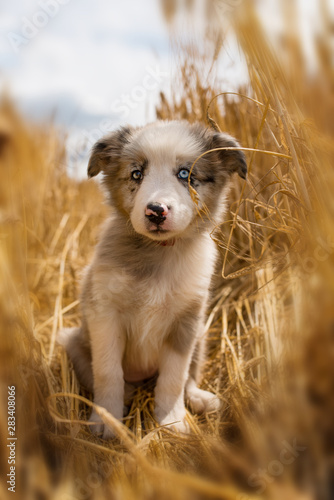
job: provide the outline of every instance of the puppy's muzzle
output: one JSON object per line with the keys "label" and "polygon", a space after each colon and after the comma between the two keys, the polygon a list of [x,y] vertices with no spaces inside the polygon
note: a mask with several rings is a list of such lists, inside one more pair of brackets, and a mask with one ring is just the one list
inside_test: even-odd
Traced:
{"label": "puppy's muzzle", "polygon": [[166,205],[158,203],[152,203],[147,205],[145,212],[145,216],[149,219],[149,221],[157,225],[161,225],[166,219],[168,212],[168,208]]}

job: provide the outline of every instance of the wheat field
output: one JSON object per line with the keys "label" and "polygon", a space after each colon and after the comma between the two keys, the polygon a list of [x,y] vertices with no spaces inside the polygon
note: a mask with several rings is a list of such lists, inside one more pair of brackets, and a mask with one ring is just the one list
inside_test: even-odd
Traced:
{"label": "wheat field", "polygon": [[[199,121],[236,136],[245,149],[249,170],[248,180],[235,179],[226,221],[212,221],[212,234],[221,252],[206,325],[208,357],[201,386],[219,395],[224,404],[221,412],[204,416],[186,415],[192,432],[188,437],[158,427],[154,419],[153,387],[149,383],[136,391],[129,414],[121,425],[102,409],[98,409],[105,422],[114,429],[118,437],[108,442],[92,435],[86,423],[92,404],[92,395],[81,389],[64,351],[55,343],[58,328],[80,324],[78,296],[82,271],[92,255],[101,224],[109,212],[97,183],[68,176],[65,133],[50,123],[35,125],[22,117],[8,96],[2,96],[0,108],[0,324],[1,388],[0,433],[1,499],[12,498],[8,489],[7,404],[8,386],[16,386],[16,498],[27,500],[113,499],[117,500],[208,499],[236,500],[284,499],[301,500],[333,498],[334,451],[334,165],[334,92],[330,17],[326,1],[318,2],[322,29],[313,40],[318,70],[310,74],[300,32],[293,29],[296,13],[286,7],[286,29],[282,43],[288,50],[277,53],[266,37],[265,27],[252,2],[243,2],[231,25],[248,66],[250,85],[235,92],[224,91],[213,81],[204,80],[201,55],[194,46],[175,45],[178,55],[178,76],[168,97],[162,93],[156,111],[157,118]],[[214,64],[225,43],[218,31],[206,55]],[[177,2],[162,2],[167,22],[172,24]]]}

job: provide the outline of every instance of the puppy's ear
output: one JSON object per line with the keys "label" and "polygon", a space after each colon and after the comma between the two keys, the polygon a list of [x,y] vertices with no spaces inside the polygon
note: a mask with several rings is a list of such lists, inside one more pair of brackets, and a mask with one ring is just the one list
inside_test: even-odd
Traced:
{"label": "puppy's ear", "polygon": [[87,172],[89,178],[96,176],[99,172],[106,172],[109,168],[111,166],[121,158],[123,148],[130,140],[132,129],[129,127],[123,127],[111,133],[99,140],[93,147],[91,155],[89,160]]}
{"label": "puppy's ear", "polygon": [[[219,159],[223,166],[223,168],[227,170],[230,175],[236,171],[241,178],[246,179],[247,175],[247,165],[245,155],[243,151],[239,150],[225,150],[221,149],[223,150],[217,152]],[[214,133],[211,140],[210,149],[221,148],[236,147],[240,147],[239,143],[232,137],[227,134],[223,133]]]}

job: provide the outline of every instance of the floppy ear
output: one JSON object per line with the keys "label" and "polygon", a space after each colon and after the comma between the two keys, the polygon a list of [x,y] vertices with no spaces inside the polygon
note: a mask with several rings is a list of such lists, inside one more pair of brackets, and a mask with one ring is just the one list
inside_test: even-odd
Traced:
{"label": "floppy ear", "polygon": [[87,172],[89,178],[93,177],[102,171],[106,172],[109,166],[119,160],[121,156],[124,145],[129,142],[131,134],[131,129],[128,127],[123,127],[115,131],[100,139],[93,147],[91,155],[89,160]]}
{"label": "floppy ear", "polygon": [[[246,179],[247,175],[247,165],[245,155],[243,151],[239,150],[220,150],[222,151],[217,151],[219,159],[223,166],[228,172],[230,174],[237,172],[241,178]],[[223,133],[213,133],[210,149],[220,148],[235,147],[240,147],[239,143],[231,136],[227,134]]]}

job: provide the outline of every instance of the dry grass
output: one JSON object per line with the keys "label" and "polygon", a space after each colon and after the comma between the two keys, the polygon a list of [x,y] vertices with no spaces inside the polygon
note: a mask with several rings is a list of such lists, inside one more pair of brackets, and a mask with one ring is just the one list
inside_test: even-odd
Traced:
{"label": "dry grass", "polygon": [[[91,394],[82,393],[63,351],[54,343],[57,328],[79,324],[78,285],[81,271],[91,256],[100,225],[107,213],[96,183],[70,179],[66,172],[65,138],[51,126],[41,128],[24,122],[5,98],[1,104],[0,139],[0,166],[3,181],[0,186],[0,237],[1,407],[0,418],[1,440],[0,464],[4,475],[8,472],[6,407],[7,385],[17,385],[17,499],[155,499],[330,498],[334,408],[333,283],[334,217],[333,122],[333,72],[330,62],[329,28],[326,15],[323,19],[323,31],[316,41],[319,71],[311,78],[301,57],[301,39],[287,30],[285,43],[290,47],[284,62],[277,60],[264,35],[263,28],[250,3],[243,3],[242,15],[234,18],[234,29],[248,64],[251,88],[232,95],[204,82],[193,51],[191,61],[180,63],[181,75],[170,101],[162,94],[157,117],[206,121],[208,105],[211,123],[236,136],[248,151],[249,181],[236,181],[232,194],[230,213],[223,225],[213,221],[213,235],[221,250],[221,266],[207,323],[209,359],[204,371],[203,386],[219,394],[226,404],[222,413],[198,417],[187,414],[193,433],[185,438],[155,426],[151,385],[139,389],[132,402],[130,413],[122,426],[101,408],[101,415],[118,433],[119,438],[109,443],[91,435],[84,422],[89,414]],[[303,451],[283,453],[288,443],[303,447]],[[175,6],[165,2],[166,15],[171,21]],[[0,498],[7,498],[7,485],[0,482]],[[211,51],[214,60],[218,49]]]}

